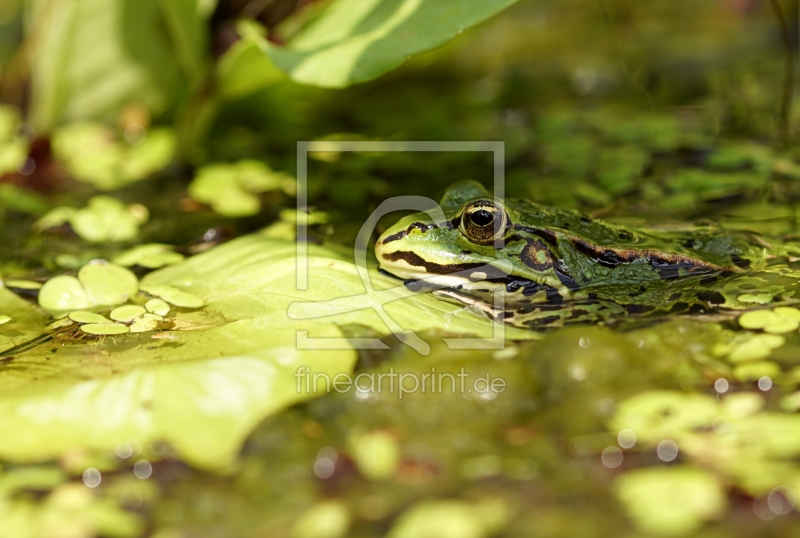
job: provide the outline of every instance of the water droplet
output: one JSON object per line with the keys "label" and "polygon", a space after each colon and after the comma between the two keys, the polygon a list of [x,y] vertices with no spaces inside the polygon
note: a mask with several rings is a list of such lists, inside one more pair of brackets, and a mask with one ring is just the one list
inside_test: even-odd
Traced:
{"label": "water droplet", "polygon": [[579,340],[579,346],[582,348],[587,348],[590,346],[591,342],[589,338],[587,337],[581,337]]}
{"label": "water droplet", "polygon": [[628,449],[633,447],[636,443],[637,437],[634,431],[629,429],[626,429],[619,432],[617,439],[619,445],[623,448]]}
{"label": "water droplet", "polygon": [[613,469],[618,467],[622,464],[624,457],[623,452],[618,448],[614,446],[609,446],[603,450],[601,456],[601,460],[604,466],[608,468]]}
{"label": "water droplet", "polygon": [[771,390],[773,383],[770,377],[766,376],[762,376],[758,381],[758,387],[760,390],[765,392]]}
{"label": "water droplet", "polygon": [[130,443],[119,443],[115,450],[117,456],[121,459],[127,459],[133,455],[133,449]]}
{"label": "water droplet", "polygon": [[584,368],[576,366],[573,366],[570,370],[570,376],[577,381],[583,381],[586,377],[586,372]]}
{"label": "water droplet", "polygon": [[721,394],[727,392],[729,389],[729,382],[723,378],[719,378],[714,382],[714,387],[717,392]]}
{"label": "water droplet", "polygon": [[143,480],[149,478],[152,474],[152,466],[150,462],[146,460],[140,460],[134,464],[133,471],[136,477]]}
{"label": "water droplet", "polygon": [[95,488],[100,485],[102,478],[100,471],[95,468],[87,468],[83,474],[83,481],[86,486],[90,488]]}
{"label": "water droplet", "polygon": [[660,459],[665,462],[670,462],[676,459],[678,455],[679,451],[677,444],[671,440],[665,440],[660,442],[657,448],[657,454]]}
{"label": "water droplet", "polygon": [[784,515],[789,513],[795,508],[797,499],[793,490],[785,486],[778,486],[770,491],[767,497],[767,503],[770,510],[777,515]]}

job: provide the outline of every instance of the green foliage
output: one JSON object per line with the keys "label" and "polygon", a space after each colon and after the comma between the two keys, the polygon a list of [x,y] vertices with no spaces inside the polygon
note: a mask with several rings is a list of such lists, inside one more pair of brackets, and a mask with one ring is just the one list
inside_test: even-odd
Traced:
{"label": "green foliage", "polygon": [[468,1],[450,0],[337,0],[330,5],[320,17],[290,41],[286,48],[270,47],[269,54],[276,65],[288,73],[297,82],[326,87],[343,87],[375,78],[397,67],[413,56],[442,45],[463,31],[513,4],[516,0],[472,0]]}
{"label": "green foliage", "polygon": [[189,195],[197,201],[208,204],[219,214],[230,217],[241,217],[256,214],[260,208],[260,202],[256,194],[274,190],[282,190],[294,193],[296,189],[294,179],[287,174],[271,170],[266,164],[250,160],[246,160],[233,164],[219,164],[207,166],[200,169],[189,187]]}
{"label": "green foliage", "polygon": [[39,129],[48,130],[66,120],[113,119],[122,107],[132,102],[141,104],[159,115],[173,108],[188,86],[196,84],[206,68],[205,50],[207,39],[203,27],[207,14],[196,0],[163,1],[159,0],[81,0],[73,2],[51,2],[47,0],[30,0],[25,3],[30,32],[38,37],[31,53],[32,92],[33,102],[29,120]]}
{"label": "green foliage", "polygon": [[726,501],[723,489],[711,473],[688,467],[679,467],[639,469],[626,474],[619,478],[615,486],[617,495],[628,510],[634,522],[645,532],[659,536],[685,535],[697,530],[705,520],[719,517],[725,509]]}
{"label": "green foliage", "polygon": [[154,128],[147,131],[137,124],[133,128],[133,134],[127,133],[127,141],[118,141],[113,130],[101,124],[89,122],[78,122],[56,130],[53,135],[53,149],[55,156],[63,162],[67,170],[74,178],[91,184],[100,190],[113,190],[142,179],[160,170],[170,163],[176,150],[176,139],[171,129],[163,128]]}
{"label": "green foliage", "polygon": [[87,241],[96,243],[109,242],[126,242],[135,239],[139,232],[139,226],[147,222],[149,215],[146,207],[140,204],[132,204],[127,206],[114,197],[100,195],[90,199],[87,207],[80,209],[63,206],[54,208],[34,223],[34,229],[42,231],[68,223],[79,237]]}

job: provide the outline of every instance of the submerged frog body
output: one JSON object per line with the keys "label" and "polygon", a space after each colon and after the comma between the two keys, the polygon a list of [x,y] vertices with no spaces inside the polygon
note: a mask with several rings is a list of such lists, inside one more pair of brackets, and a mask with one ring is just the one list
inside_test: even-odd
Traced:
{"label": "submerged frog body", "polygon": [[376,253],[382,270],[421,286],[428,282],[438,288],[437,294],[479,307],[493,317],[517,326],[536,328],[579,322],[609,322],[632,315],[704,311],[711,293],[705,285],[725,275],[745,271],[763,258],[763,250],[740,237],[725,234],[710,226],[679,230],[638,230],[591,219],[577,212],[541,206],[525,200],[496,200],[476,181],[462,181],[450,187],[440,203],[446,219],[437,223],[425,212],[404,218],[381,235],[376,244]]}

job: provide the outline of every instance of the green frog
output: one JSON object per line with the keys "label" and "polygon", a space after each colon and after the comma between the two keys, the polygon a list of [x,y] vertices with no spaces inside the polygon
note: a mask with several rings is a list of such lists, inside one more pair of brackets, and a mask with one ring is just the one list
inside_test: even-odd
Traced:
{"label": "green frog", "polygon": [[408,287],[433,286],[438,295],[477,307],[496,320],[516,326],[535,329],[589,322],[610,323],[633,318],[708,313],[723,301],[712,285],[723,277],[750,270],[765,259],[764,249],[744,236],[727,235],[713,225],[674,229],[635,229],[597,220],[575,211],[542,206],[523,199],[494,199],[478,181],[461,181],[449,187],[440,204],[446,218],[437,222],[426,213],[410,214],[385,231],[377,241],[375,251],[382,270],[405,280]]}

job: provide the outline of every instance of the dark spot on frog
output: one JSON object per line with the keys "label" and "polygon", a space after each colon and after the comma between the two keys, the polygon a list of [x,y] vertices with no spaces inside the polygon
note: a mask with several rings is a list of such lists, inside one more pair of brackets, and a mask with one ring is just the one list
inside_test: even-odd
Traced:
{"label": "dark spot on frog", "polygon": [[584,309],[578,309],[580,308],[576,309],[570,314],[569,318],[572,319],[590,315],[590,312]]}
{"label": "dark spot on frog", "polygon": [[548,316],[544,318],[533,320],[529,323],[529,328],[535,328],[539,326],[546,325],[553,323],[559,320],[561,317],[553,315],[555,316]]}
{"label": "dark spot on frog", "polygon": [[670,310],[670,314],[671,313],[681,312],[686,310],[689,308],[689,304],[685,302],[679,302],[674,304]]}
{"label": "dark spot on frog", "polygon": [[543,289],[544,289],[549,291],[553,289],[548,287],[537,283],[534,283],[525,287],[522,292],[524,296],[529,297],[535,294]]}
{"label": "dark spot on frog", "polygon": [[[524,288],[533,283],[528,280],[512,280],[506,284],[506,292],[511,293],[518,291],[520,288]],[[523,292],[524,295],[524,289]]]}
{"label": "dark spot on frog", "polygon": [[706,312],[705,308],[702,305],[698,304],[693,304],[689,310],[689,313],[694,314],[701,314]]}
{"label": "dark spot on frog", "polygon": [[501,320],[512,318],[515,314],[511,311],[504,311],[499,313],[496,317],[496,319]]}
{"label": "dark spot on frog", "polygon": [[595,260],[601,265],[612,269],[619,265],[628,261],[627,259],[623,259],[619,254],[611,250],[602,250],[582,240],[573,237],[572,243],[579,252]]}
{"label": "dark spot on frog", "polygon": [[701,291],[697,293],[698,299],[705,302],[714,305],[724,304],[726,301],[725,297],[720,293],[716,291]]}
{"label": "dark spot on frog", "polygon": [[751,262],[743,258],[735,253],[730,254],[732,261],[735,266],[744,269],[749,269],[751,266]]}
{"label": "dark spot on frog", "polygon": [[536,235],[540,237],[553,246],[557,246],[557,239],[555,235],[551,232],[547,230],[543,229],[528,227],[518,224],[513,227],[517,230],[522,231],[531,234]]}
{"label": "dark spot on frog", "polygon": [[410,279],[404,281],[404,286],[408,289],[416,292],[423,291],[425,287],[425,283],[420,280],[416,280]]}
{"label": "dark spot on frog", "polygon": [[541,272],[547,271],[553,267],[554,261],[551,253],[548,247],[540,240],[536,240],[528,239],[526,245],[520,254],[520,259],[529,267],[536,271]]}
{"label": "dark spot on frog", "polygon": [[643,285],[638,288],[638,290],[634,292],[630,292],[629,295],[631,297],[636,297],[645,293],[647,290],[646,286]]}
{"label": "dark spot on frog", "polygon": [[568,272],[564,261],[560,259],[555,262],[555,272],[561,283],[570,289],[577,289],[580,287],[577,283]]}
{"label": "dark spot on frog", "polygon": [[696,272],[708,269],[706,266],[686,259],[669,260],[655,256],[650,256],[649,260],[650,264],[658,273],[662,279],[671,279],[681,277],[680,270],[682,269],[687,272]]}
{"label": "dark spot on frog", "polygon": [[650,312],[656,308],[654,306],[638,304],[628,304],[624,306],[627,312],[631,314],[644,314]]}
{"label": "dark spot on frog", "polygon": [[563,297],[559,294],[557,289],[551,288],[547,288],[546,295],[547,301],[553,304],[561,304],[563,301]]}
{"label": "dark spot on frog", "polygon": [[682,295],[680,292],[676,292],[676,293],[671,294],[668,299],[670,301],[675,301],[679,299]]}

